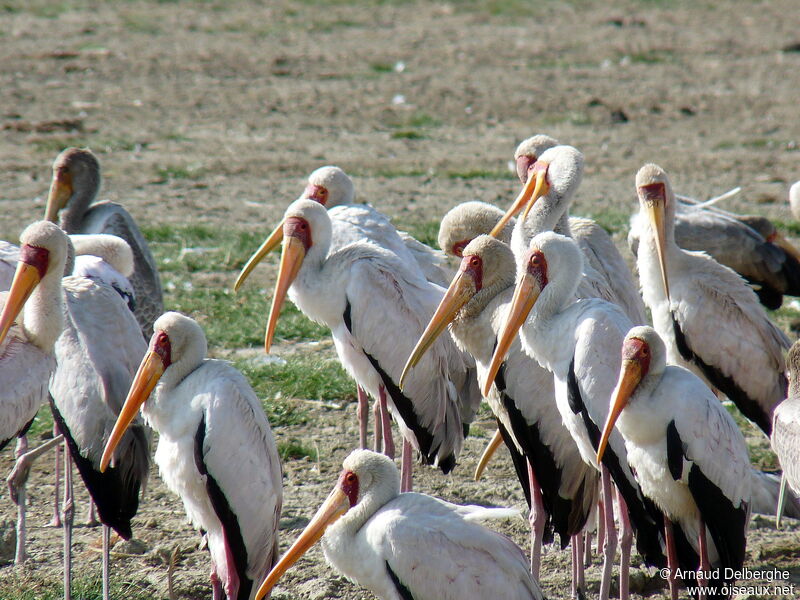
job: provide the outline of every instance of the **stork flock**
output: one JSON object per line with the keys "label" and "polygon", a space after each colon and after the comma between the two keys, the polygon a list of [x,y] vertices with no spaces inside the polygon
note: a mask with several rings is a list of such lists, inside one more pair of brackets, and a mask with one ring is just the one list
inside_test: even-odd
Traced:
{"label": "stork flock", "polygon": [[[630,566],[666,569],[671,598],[678,598],[681,586],[700,584],[699,597],[730,597],[735,572],[744,568],[749,519],[754,512],[800,517],[800,505],[785,487],[800,495],[800,343],[792,344],[763,309],[780,307],[784,295],[800,295],[800,253],[768,221],[679,200],[664,169],[647,163],[634,176],[639,207],[628,238],[638,271],[639,285],[608,233],[594,221],[568,214],[583,178],[583,153],[542,134],[521,142],[514,156],[522,188],[507,210],[481,202],[457,204],[442,218],[438,251],[419,242],[370,205],[356,202],[353,182],[339,167],[320,167],[234,282],[237,290],[269,252],[281,246],[280,265],[266,326],[265,349],[269,353],[286,296],[308,317],[329,327],[340,362],[357,384],[359,439],[330,494],[292,546],[280,558],[278,528],[283,500],[281,464],[268,419],[248,380],[226,361],[209,359],[206,336],[195,319],[165,310],[157,267],[134,220],[120,204],[94,201],[100,185],[100,165],[89,149],[68,148],[56,158],[44,220],[29,225],[19,236],[20,246],[0,242],[0,449],[17,437],[17,463],[7,482],[18,509],[16,563],[26,561],[25,483],[35,458],[64,440],[64,503],[55,502],[54,524],[64,526],[64,594],[71,598],[72,464],[76,465],[104,529],[103,596],[109,598],[109,530],[127,539],[149,475],[152,428],[160,434],[155,459],[162,477],[208,545],[213,599],[241,600],[267,597],[285,572],[321,538],[326,560],[338,571],[385,600],[540,599],[542,545],[572,548],[572,597],[587,596],[585,569],[593,538],[604,559],[598,597],[609,599],[619,549],[618,596],[628,599]],[[505,444],[529,508],[531,555],[480,522],[516,515],[508,509],[456,505],[412,490],[415,461],[448,473],[457,468],[472,421],[483,399],[494,414],[498,431],[479,462],[482,471],[498,447]],[[783,478],[755,469],[732,411],[737,411],[768,436],[783,468]],[[24,436],[45,400],[54,414],[55,438],[31,451]],[[402,437],[398,471],[392,423]],[[370,418],[374,419],[374,451],[367,449]],[[800,184],[791,190],[792,205],[800,204]],[[461,261],[453,273],[448,256]]]}

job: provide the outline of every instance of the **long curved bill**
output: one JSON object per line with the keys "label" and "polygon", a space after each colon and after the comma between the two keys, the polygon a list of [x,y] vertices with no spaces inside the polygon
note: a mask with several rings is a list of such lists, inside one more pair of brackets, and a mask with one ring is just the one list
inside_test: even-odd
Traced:
{"label": "long curved bill", "polygon": [[280,266],[265,336],[265,351],[269,353],[273,339],[280,311],[289,288],[296,277],[304,259],[306,251],[303,243],[299,238],[292,236],[284,237]]}
{"label": "long curved bill", "polygon": [[143,358],[113,429],[102,455],[99,471],[104,472],[110,463],[113,453],[141,406],[147,399],[158,382],[164,371],[164,366],[162,358],[155,351],[149,350]]}
{"label": "long curved bill", "polygon": [[489,443],[481,456],[474,473],[474,481],[478,481],[480,480],[485,469],[494,454],[503,441],[502,435],[500,429],[497,429]]}
{"label": "long curved bill", "polygon": [[49,191],[45,215],[45,220],[56,223],[58,213],[67,203],[72,194],[72,182],[70,174],[58,169],[54,174]]}
{"label": "long curved bill", "polygon": [[426,352],[433,344],[438,337],[455,318],[460,309],[473,297],[476,292],[475,282],[469,274],[463,270],[459,270],[452,281],[430,321],[406,362],[399,381],[399,388],[403,388],[405,378],[412,368],[417,365]]}
{"label": "long curved bill", "polygon": [[547,193],[546,170],[544,169],[533,170],[532,174],[528,179],[517,197],[508,210],[490,232],[490,236],[497,237],[509,221],[525,207],[522,219],[525,219],[538,198]]}
{"label": "long curved bill", "polygon": [[642,369],[640,363],[634,360],[623,359],[618,381],[612,395],[610,409],[604,427],[597,451],[597,463],[600,464],[613,428],[620,414],[627,404],[631,395],[641,380],[642,376]]}
{"label": "long curved bill", "polygon": [[260,586],[255,596],[255,600],[260,600],[269,593],[283,574],[307,551],[320,539],[328,527],[349,510],[350,503],[347,495],[337,486],[333,490],[307,526],[289,549],[272,569]]}
{"label": "long curved bill", "polygon": [[484,396],[488,396],[489,392],[502,363],[516,336],[541,293],[541,286],[536,278],[526,271],[517,284],[505,324],[499,336],[482,392]]}
{"label": "long curved bill", "polygon": [[25,303],[41,280],[41,273],[37,267],[27,263],[19,261],[15,273],[0,320],[0,345],[4,341],[12,325],[22,310]]}
{"label": "long curved bill", "polygon": [[234,285],[234,290],[236,293],[253,270],[257,264],[261,262],[265,256],[279,245],[283,238],[283,228],[284,220],[278,226],[268,237],[251,257],[242,269]]}
{"label": "long curved bill", "polygon": [[665,254],[666,233],[665,228],[665,200],[663,196],[664,192],[663,184],[656,184],[660,190],[654,193],[648,190],[644,190],[646,199],[645,202],[648,217],[656,234],[656,244],[660,270],[665,293],[668,301],[670,296]]}

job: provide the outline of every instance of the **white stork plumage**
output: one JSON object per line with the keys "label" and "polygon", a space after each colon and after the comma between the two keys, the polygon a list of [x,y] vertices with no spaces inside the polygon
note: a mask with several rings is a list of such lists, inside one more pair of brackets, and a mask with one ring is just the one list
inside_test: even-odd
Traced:
{"label": "white stork plumage", "polygon": [[789,195],[788,199],[791,213],[796,220],[800,220],[800,181],[796,181],[790,186]]}
{"label": "white stork plumage", "polygon": [[129,278],[133,276],[135,265],[133,252],[128,243],[117,235],[103,234],[71,234],[70,238],[75,252],[75,262],[72,273],[112,287],[125,301],[130,311],[135,314],[136,304],[135,292]]}
{"label": "white stork plumage", "polygon": [[480,397],[464,356],[449,338],[441,338],[401,391],[397,386],[404,361],[442,297],[443,290],[425,279],[414,264],[410,265],[395,254],[367,241],[354,242],[330,254],[333,218],[319,203],[309,200],[297,200],[287,209],[283,221],[284,240],[279,274],[267,327],[266,348],[270,348],[281,306],[287,293],[298,308],[310,318],[329,326],[341,364],[363,389],[389,407],[403,434],[403,490],[411,486],[411,446],[420,451],[424,463],[437,465],[445,474],[454,467],[463,442],[462,405],[474,406]]}
{"label": "white stork plumage", "polygon": [[667,174],[658,166],[649,163],[640,169],[635,178],[640,207],[648,226],[643,228],[637,261],[644,299],[652,314],[654,326],[666,344],[669,363],[685,365],[735,403],[740,411],[769,435],[772,424],[772,411],[786,395],[787,384],[783,354],[790,344],[787,336],[769,320],[752,289],[734,272],[703,253],[683,251],[675,242],[674,221],[676,202]]}
{"label": "white stork plumage", "polygon": [[[582,253],[574,241],[552,232],[545,232],[533,238],[530,249],[517,264],[517,282],[512,303],[489,368],[487,382],[492,382],[520,328],[523,349],[554,375],[556,403],[564,423],[577,444],[583,459],[588,465],[596,465],[596,449],[608,410],[608,399],[613,389],[619,367],[619,349],[625,334],[633,325],[617,306],[597,298],[576,300],[575,294],[582,271]],[[612,433],[602,469],[606,532],[601,598],[608,598],[612,567],[616,546],[610,476],[619,492],[622,526],[620,596],[625,597],[627,590],[627,564],[629,560],[631,528],[635,532],[638,550],[648,565],[665,565],[661,527],[663,516],[656,506],[643,495],[629,467],[622,437]],[[631,521],[626,516],[626,505]]]}
{"label": "white stork plumage", "polygon": [[19,247],[6,241],[0,240],[0,291],[6,291],[10,288],[14,275],[19,255]]}
{"label": "white stork plumage", "polygon": [[[709,597],[729,597],[719,589],[732,583],[725,571],[740,570],[744,562],[747,530],[750,516],[751,468],[745,440],[734,420],[702,380],[683,367],[666,364],[667,354],[664,343],[651,327],[634,327],[625,337],[622,347],[619,377],[613,393],[597,456],[599,461],[603,455],[605,444],[615,425],[624,438],[629,460],[644,493],[664,511],[672,599],[678,598],[677,581],[674,575],[679,566],[672,533],[673,523],[679,523],[686,533],[693,549],[700,557],[699,583],[716,589]],[[705,577],[713,569],[718,569],[719,577]]]}
{"label": "white stork plumage", "polygon": [[[583,556],[580,550],[581,533],[598,499],[597,469],[585,463],[555,407],[553,375],[524,353],[516,340],[485,397],[495,416],[529,504],[532,533],[532,574],[538,579],[541,542],[553,540],[553,531],[559,534],[562,548],[573,538],[574,569],[581,567]],[[455,341],[475,358],[479,384],[484,387],[491,357],[511,299],[516,268],[513,253],[505,243],[483,234],[464,247],[460,269],[407,362],[405,374],[417,363],[425,351],[448,325]]]}
{"label": "white stork plumage", "polygon": [[399,492],[400,480],[395,464],[385,456],[365,450],[356,450],[345,459],[337,484],[309,524],[260,586],[256,600],[260,599],[272,589],[282,575],[320,538],[326,558],[334,569],[361,585],[382,600],[457,600],[469,599],[540,600],[543,596],[537,582],[530,574],[525,556],[510,539],[480,525],[478,521],[508,516],[508,510],[455,505],[424,494]]}
{"label": "white stork plumage", "polygon": [[[368,240],[395,254],[411,268],[418,267],[426,279],[441,286],[447,286],[450,277],[445,266],[445,258],[442,254],[419,242],[407,233],[397,230],[388,218],[369,204],[355,202],[355,187],[349,176],[339,167],[325,166],[317,169],[310,174],[300,198],[316,201],[331,212],[332,232],[329,253],[334,253],[339,249],[355,242]],[[385,452],[390,456],[395,455],[388,413],[379,398],[375,396],[375,449],[380,452],[382,443]],[[271,249],[277,248],[283,236],[283,219],[244,266],[233,287],[236,292],[255,267]],[[367,396],[364,390],[357,384],[358,414],[360,426],[360,444],[362,448],[366,447],[367,414]],[[471,422],[471,413],[464,415],[466,424]]]}
{"label": "white stork plumage", "polygon": [[[678,201],[675,213],[674,234],[677,245],[685,250],[706,252],[718,262],[734,270],[753,285],[760,302],[766,307],[774,310],[781,306],[784,295],[800,296],[800,255],[797,250],[776,228],[767,218],[748,215],[737,215],[720,210],[714,207],[704,207]],[[631,216],[631,225],[628,236],[628,243],[633,254],[637,255],[640,235],[647,224],[640,211]]]}
{"label": "white stork plumage", "polygon": [[[103,598],[109,598],[109,531],[113,528],[124,540],[132,537],[131,520],[138,512],[139,496],[148,479],[150,462],[150,432],[139,419],[129,428],[114,454],[112,467],[101,474],[99,469],[104,443],[113,428],[146,347],[139,324],[119,290],[127,288],[125,276],[108,263],[94,261],[82,265],[77,257],[76,271],[89,273],[92,277],[75,274],[62,279],[65,303],[65,328],[55,345],[57,368],[50,383],[51,409],[59,431],[64,437],[72,460],[78,468],[103,525]],[[65,481],[65,552],[70,549],[72,492],[71,478]],[[129,273],[133,261],[116,261],[102,250],[110,241],[95,237],[94,253],[105,254],[115,264]],[[78,243],[87,251],[90,241],[84,238]],[[71,466],[67,463],[64,476],[69,477]],[[65,560],[69,567],[70,557],[68,553]]]}
{"label": "white stork plumage", "polygon": [[165,484],[182,499],[187,515],[195,526],[205,531],[213,565],[211,580],[215,599],[246,600],[254,596],[253,583],[271,568],[277,557],[279,520],[282,503],[282,479],[278,453],[268,421],[258,399],[244,376],[226,362],[206,358],[207,344],[203,331],[195,321],[178,313],[168,312],[157,319],[148,351],[141,363],[102,457],[101,470],[107,467],[121,438],[140,408],[147,423],[160,433],[155,457]]}
{"label": "white stork plumage", "polygon": [[569,216],[569,207],[582,181],[584,160],[583,154],[572,146],[560,145],[549,136],[538,135],[522,142],[515,153],[518,175],[524,188],[492,232],[496,236],[509,220],[524,208],[523,218],[518,220],[514,227],[511,243],[512,248],[518,257],[526,251],[533,236],[544,231],[553,231],[574,238],[584,254],[585,275],[578,292],[581,297],[600,297],[620,306],[634,323],[645,323],[644,305],[628,267],[608,233],[591,219]]}
{"label": "white stork plumage", "polygon": [[[786,359],[788,370],[788,397],[776,407],[773,416],[773,426],[771,438],[771,445],[777,456],[783,471],[781,483],[781,496],[783,496],[787,482],[794,493],[800,495],[800,342],[795,341],[787,354]],[[779,522],[783,512],[782,502],[779,502],[777,517]]]}
{"label": "white stork plumage", "polygon": [[[17,436],[17,458],[26,452],[27,444],[24,435],[40,407],[48,399],[48,382],[56,367],[54,347],[64,325],[61,290],[61,280],[67,260],[68,237],[55,225],[45,222],[36,222],[25,229],[20,236],[21,246],[13,283],[8,293],[0,293],[0,300],[3,304],[0,316],[0,379],[2,386],[0,393],[0,449]],[[18,507],[17,540],[15,564],[25,561],[25,512],[26,500],[24,486],[15,491]],[[19,322],[15,322],[21,311],[22,317]]]}
{"label": "white stork plumage", "polygon": [[53,175],[46,207],[46,219],[55,222],[60,212],[60,225],[69,234],[81,233],[88,234],[102,233],[113,234],[125,240],[133,251],[135,268],[130,280],[137,299],[135,314],[145,340],[152,334],[152,323],[163,311],[162,290],[156,264],[145,239],[133,218],[122,205],[109,201],[93,202],[99,190],[101,181],[100,165],[94,154],[89,149],[69,148],[60,153],[53,164]]}

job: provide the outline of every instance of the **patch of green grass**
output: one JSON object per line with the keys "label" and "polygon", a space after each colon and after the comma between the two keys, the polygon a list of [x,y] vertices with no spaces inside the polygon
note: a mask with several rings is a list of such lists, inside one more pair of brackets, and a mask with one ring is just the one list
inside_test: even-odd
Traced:
{"label": "patch of green grass", "polygon": [[163,33],[158,16],[149,14],[129,13],[122,15],[121,19],[124,29],[130,32],[141,33],[151,35],[157,35]]}
{"label": "patch of green grass", "polygon": [[295,460],[307,457],[313,460],[317,459],[317,454],[316,450],[304,445],[298,440],[294,438],[288,441],[283,441],[278,443],[278,452],[282,461]]}
{"label": "patch of green grass", "polygon": [[585,216],[594,220],[610,234],[623,233],[628,231],[630,219],[630,213],[624,211],[612,210],[609,209],[602,212],[595,213],[591,213]]}
{"label": "patch of green grass", "polygon": [[377,169],[374,171],[359,171],[352,173],[356,176],[365,177],[375,176],[390,179],[404,177],[422,177],[430,174],[428,171],[420,169],[390,169]]}
{"label": "patch of green grass", "polygon": [[423,222],[417,221],[409,222],[405,222],[398,220],[396,226],[400,230],[405,231],[421,242],[433,248],[438,249],[438,235],[440,223],[435,220]]}
{"label": "patch of green grass", "polygon": [[392,132],[391,137],[393,139],[406,139],[413,140],[426,139],[428,136],[421,132],[420,131],[411,129],[412,130],[401,130]]}
{"label": "patch of green grass", "polygon": [[447,172],[447,177],[451,179],[489,179],[493,180],[500,179],[508,179],[510,175],[508,171],[502,170],[494,170],[475,168],[477,169],[469,169],[461,171],[451,171]]}
{"label": "patch of green grass", "polygon": [[[22,572],[10,569],[5,569],[0,585],[0,599],[5,600],[60,600],[64,597],[60,570],[56,569],[49,571],[38,569]],[[102,582],[99,566],[81,567],[81,576],[73,575],[72,596],[81,600],[100,600],[102,596]],[[143,577],[135,581],[122,581],[112,573],[110,585],[110,597],[115,598],[124,598],[128,600],[153,600],[155,592],[152,583]]]}
{"label": "patch of green grass", "polygon": [[380,73],[388,73],[393,71],[393,67],[390,63],[382,62],[374,62],[370,64],[370,68],[373,72]]}
{"label": "patch of green grass", "polygon": [[168,165],[156,168],[156,174],[162,182],[179,179],[195,180],[201,178],[205,173],[205,169],[198,165]]}
{"label": "patch of green grass", "polygon": [[332,401],[350,401],[355,399],[355,384],[343,369],[336,358],[315,352],[307,354],[298,353],[290,356],[285,364],[259,362],[252,360],[235,359],[234,363],[248,378],[259,397],[284,403],[293,398]]}

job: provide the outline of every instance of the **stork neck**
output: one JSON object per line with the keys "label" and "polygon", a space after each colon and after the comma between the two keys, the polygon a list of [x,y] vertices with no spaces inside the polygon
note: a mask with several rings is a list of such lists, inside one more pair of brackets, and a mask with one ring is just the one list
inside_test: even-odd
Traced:
{"label": "stork neck", "polygon": [[63,294],[61,278],[63,269],[62,265],[56,265],[48,271],[34,290],[23,308],[22,325],[27,337],[38,347],[48,353],[52,353],[56,341],[61,334],[64,326],[64,319]]}
{"label": "stork neck", "polygon": [[558,233],[567,237],[572,237],[569,222],[569,216],[568,211],[564,210],[558,220],[554,229],[554,232]]}
{"label": "stork neck", "polygon": [[198,339],[193,339],[178,353],[173,353],[173,361],[165,370],[156,389],[167,391],[172,390],[178,386],[188,376],[202,366],[206,359],[207,349],[207,343],[204,337],[202,340]]}
{"label": "stork neck", "polygon": [[510,301],[513,291],[513,279],[503,287],[500,282],[496,283],[493,289],[484,288],[462,309],[451,327],[453,336],[460,348],[470,354],[478,360],[486,362],[490,360],[496,335],[492,325],[492,319],[499,306]]}
{"label": "stork neck", "polygon": [[74,233],[79,231],[84,217],[99,190],[99,181],[90,180],[80,181],[76,186],[64,209],[61,211],[60,222],[60,227],[68,233]]}

